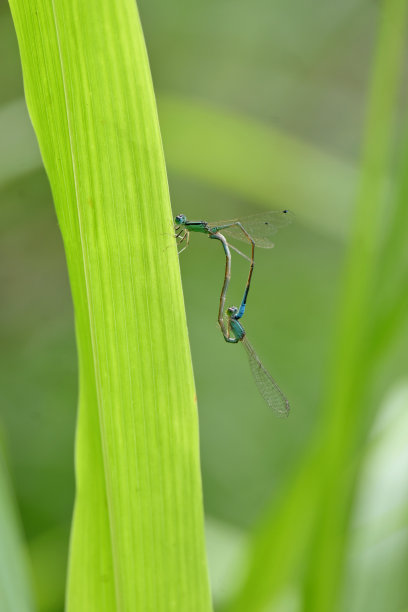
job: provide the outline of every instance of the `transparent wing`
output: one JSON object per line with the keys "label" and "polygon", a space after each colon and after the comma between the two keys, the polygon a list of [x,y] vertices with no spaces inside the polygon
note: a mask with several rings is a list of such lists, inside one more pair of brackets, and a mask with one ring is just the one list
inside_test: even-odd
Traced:
{"label": "transparent wing", "polygon": [[251,262],[251,261],[250,257],[249,257],[243,253],[234,246],[227,242],[228,247],[237,253],[244,258],[249,262]]}
{"label": "transparent wing", "polygon": [[279,416],[286,417],[288,416],[290,408],[288,400],[272,377],[262,364],[254,349],[245,336],[242,343],[247,353],[250,365],[250,367],[258,389],[265,401]]}
{"label": "transparent wing", "polygon": [[[214,223],[209,223],[209,227],[218,227],[239,221],[247,232],[252,238],[257,246],[264,248],[272,248],[274,245],[271,238],[279,229],[291,223],[294,217],[292,211],[269,211],[247,217]],[[231,225],[233,226],[219,230],[224,234],[232,238],[247,242],[248,240],[241,228],[236,225]]]}

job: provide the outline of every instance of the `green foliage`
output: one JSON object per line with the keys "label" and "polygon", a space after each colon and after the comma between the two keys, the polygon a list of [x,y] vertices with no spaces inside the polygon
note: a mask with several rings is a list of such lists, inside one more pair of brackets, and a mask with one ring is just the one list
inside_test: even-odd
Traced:
{"label": "green foliage", "polygon": [[[285,424],[273,418],[257,394],[241,351],[223,343],[215,321],[224,263],[220,246],[197,235],[180,259],[200,411],[201,451],[211,584],[217,611],[400,612],[407,609],[408,591],[405,569],[408,561],[407,510],[408,489],[406,348],[408,295],[406,279],[407,251],[408,144],[406,118],[396,114],[407,2],[295,0],[289,5],[281,0],[225,3],[139,0],[158,99],[159,114],[175,212],[195,218],[217,219],[250,214],[260,208],[292,208],[297,222],[277,235],[274,251],[258,253],[245,324],[258,353],[291,400],[292,412]],[[0,132],[0,272],[8,289],[0,303],[4,350],[0,357],[1,410],[14,484],[28,542],[40,612],[60,612],[73,488],[72,447],[76,378],[71,301],[49,193],[36,146],[25,120],[17,69],[18,58],[6,10],[0,13],[0,48],[10,60],[0,64]],[[138,256],[147,251],[159,283],[162,269],[178,289],[168,201],[163,194],[152,202],[147,215],[163,218],[163,227],[134,223],[127,234],[121,223],[146,204],[147,193],[132,192],[148,165],[140,145],[139,96],[128,94],[129,124],[123,115],[122,74],[139,74],[139,64],[126,62],[126,24],[112,18],[103,44],[116,48],[108,32],[116,31],[123,58],[110,54],[111,81],[100,122],[87,121],[92,109],[100,108],[107,67],[105,63],[79,103],[77,93],[85,70],[80,51],[69,39],[84,28],[93,40],[85,55],[101,66],[105,51],[100,38],[101,21],[113,8],[103,4],[90,27],[86,19],[75,20],[74,28],[60,28],[72,118],[91,126],[93,149],[75,159],[80,189],[103,188],[95,209],[87,209],[81,190],[79,211],[87,223],[95,219],[86,254],[105,241],[115,246],[111,266],[103,250],[99,275],[92,259],[86,260],[97,320],[99,303],[111,303],[124,317],[123,288],[132,278],[135,287],[148,287],[147,274]],[[81,554],[80,539],[92,541],[104,512],[84,516],[84,506],[106,487],[100,470],[90,473],[99,451],[97,438],[84,463],[85,435],[107,429],[110,416],[128,463],[135,468],[127,442],[128,413],[89,412],[82,384],[77,468],[80,481],[75,539],[79,553],[71,556],[71,593],[82,577],[84,590],[92,562]],[[152,293],[152,320],[161,314],[157,333],[142,338],[144,318],[110,325],[110,312],[104,312],[108,339],[119,330],[114,365],[123,373],[125,336],[155,355],[150,338],[169,349],[172,379],[157,378],[166,389],[177,379],[180,403],[191,393],[188,370],[185,387],[178,378],[186,360],[184,318],[174,325],[182,336],[173,335],[161,316],[171,298],[163,286]],[[230,304],[240,300],[247,271],[246,263],[234,257]],[[117,489],[113,468],[124,467],[110,437],[104,436],[110,487]],[[83,248],[74,230],[66,232],[64,196],[53,187],[65,243],[70,235]],[[166,415],[180,439],[188,431],[178,406]],[[135,525],[142,534],[158,523],[158,506],[151,522],[122,525],[132,537]],[[50,99],[37,120],[50,133]],[[73,245],[66,244],[71,278],[75,277],[76,256]],[[139,549],[116,558],[122,569],[136,559]],[[121,270],[125,284],[100,284],[107,269],[114,281]],[[138,392],[143,393],[147,363],[138,364]],[[121,236],[129,246],[131,270],[124,269]],[[76,313],[85,290],[80,272],[80,288],[73,286]],[[93,349],[79,339],[90,313],[84,315],[78,334],[81,355]],[[128,166],[128,134],[140,164]],[[101,593],[88,594],[90,600],[105,595],[109,605],[110,585],[102,580]],[[73,152],[81,152],[80,129],[73,131]],[[112,188],[121,186],[114,208],[124,215],[113,215]],[[109,542],[105,541],[96,559],[104,564]],[[117,374],[104,371],[102,391]],[[140,587],[152,590],[154,584],[138,575]],[[177,523],[180,533],[191,533],[188,521]],[[97,336],[97,349],[107,351],[108,341]],[[80,377],[93,377],[82,361]],[[128,376],[116,386],[126,395]],[[54,2],[59,20],[66,5]],[[156,180],[165,186],[162,162]],[[69,175],[73,159],[61,160]],[[133,311],[145,312],[141,297]],[[194,423],[190,449],[196,448]],[[117,504],[113,516],[127,512]],[[173,565],[165,576],[175,581]],[[73,573],[77,561],[84,576]],[[164,514],[166,528],[173,518]]]}
{"label": "green foliage", "polygon": [[[280,506],[272,512],[254,538],[250,566],[247,577],[235,600],[227,609],[235,612],[247,610],[262,611],[269,600],[280,595],[287,582],[293,579],[301,563],[306,564],[303,577],[304,609],[319,612],[337,609],[352,508],[362,464],[362,452],[377,405],[373,408],[368,399],[373,389],[373,355],[377,335],[378,317],[385,314],[373,307],[379,288],[387,283],[387,265],[377,263],[393,257],[397,268],[401,263],[401,239],[393,240],[393,230],[398,236],[402,213],[406,207],[399,196],[393,206],[394,221],[386,242],[382,244],[384,190],[390,170],[390,149],[395,117],[395,103],[404,46],[407,2],[384,2],[369,106],[359,192],[357,196],[355,222],[347,257],[331,360],[323,403],[323,420],[291,484],[285,492]],[[383,353],[399,328],[397,324],[384,342]],[[405,194],[406,168],[400,176],[400,190]],[[392,309],[398,308],[398,302],[392,302]],[[303,515],[296,515],[300,507]],[[405,226],[405,241],[408,234]]]}
{"label": "green foliage", "polygon": [[80,376],[76,463],[77,491],[71,540],[67,603],[67,610],[206,610],[210,608],[204,546],[196,410],[193,381],[175,245],[173,240],[168,188],[151,79],[142,32],[134,3],[127,0],[120,2],[33,2],[14,0],[10,3],[19,42],[27,102],[52,190],[67,257],[75,314]]}

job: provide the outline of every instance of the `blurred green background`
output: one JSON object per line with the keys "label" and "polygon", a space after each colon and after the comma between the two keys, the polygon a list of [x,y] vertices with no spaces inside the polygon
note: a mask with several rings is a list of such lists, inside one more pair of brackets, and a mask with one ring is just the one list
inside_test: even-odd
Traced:
{"label": "blurred green background", "polygon": [[[215,220],[288,207],[296,213],[295,223],[277,234],[274,251],[258,251],[245,325],[252,343],[289,398],[293,411],[286,422],[272,416],[255,389],[242,347],[225,345],[216,322],[224,262],[220,244],[192,235],[190,249],[180,257],[198,399],[205,512],[211,581],[216,608],[225,606],[243,582],[253,537],[301,471],[306,451],[312,449],[323,406],[323,401],[342,291],[342,269],[351,229],[368,95],[380,13],[379,3],[355,0],[334,3],[321,0],[187,1],[142,0],[138,1],[157,95],[174,214],[183,212],[190,218]],[[25,109],[17,43],[7,2],[0,0],[0,286],[0,412],[3,448],[9,476],[9,494],[16,499],[39,611],[56,612],[63,609],[65,572],[74,493],[73,450],[78,387],[73,315],[63,249],[49,188]],[[354,409],[379,418],[368,418],[349,522],[345,527],[346,551],[340,583],[339,609],[349,612],[401,612],[408,607],[406,572],[408,553],[408,435],[406,357],[407,326],[404,311],[400,317],[394,344],[379,348],[378,364],[366,380],[365,409],[358,401]],[[285,580],[269,611],[286,612],[309,609],[302,595],[307,566]],[[235,257],[228,305],[239,302],[247,271],[247,264]],[[293,538],[298,537],[304,509],[299,506]],[[402,136],[394,141],[396,153],[403,147]],[[403,127],[403,98],[398,119]],[[389,179],[398,169],[398,154]]]}

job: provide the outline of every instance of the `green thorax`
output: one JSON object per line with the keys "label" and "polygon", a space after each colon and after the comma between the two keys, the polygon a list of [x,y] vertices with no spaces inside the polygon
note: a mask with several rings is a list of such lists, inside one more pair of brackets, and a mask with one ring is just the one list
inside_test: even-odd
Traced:
{"label": "green thorax", "polygon": [[187,221],[185,224],[186,229],[191,232],[206,233],[210,233],[210,229],[205,221],[201,221],[193,222]]}
{"label": "green thorax", "polygon": [[230,329],[233,336],[238,340],[243,340],[243,339],[245,335],[245,331],[240,322],[232,318],[230,318],[229,323]]}

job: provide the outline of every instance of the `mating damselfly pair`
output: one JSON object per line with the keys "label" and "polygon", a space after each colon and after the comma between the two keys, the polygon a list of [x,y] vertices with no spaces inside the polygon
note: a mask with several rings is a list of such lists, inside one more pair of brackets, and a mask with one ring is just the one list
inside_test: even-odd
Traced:
{"label": "mating damselfly pair", "polygon": [[[230,343],[242,343],[246,351],[253,376],[259,391],[266,402],[278,415],[287,416],[289,411],[289,402],[277,384],[262,363],[246,336],[246,332],[240,320],[244,315],[254,267],[255,247],[270,248],[274,246],[271,237],[280,228],[292,222],[293,215],[289,210],[263,212],[246,218],[221,222],[189,221],[185,215],[181,214],[175,217],[175,234],[181,253],[189,246],[190,232],[206,234],[209,238],[219,240],[222,244],[226,258],[224,280],[220,298],[218,314],[218,321],[225,340]],[[224,312],[226,297],[231,276],[231,257],[230,248],[250,262],[248,277],[240,307],[231,306]],[[229,238],[242,240],[251,245],[251,256],[248,257],[234,246],[229,244],[225,236]]]}

